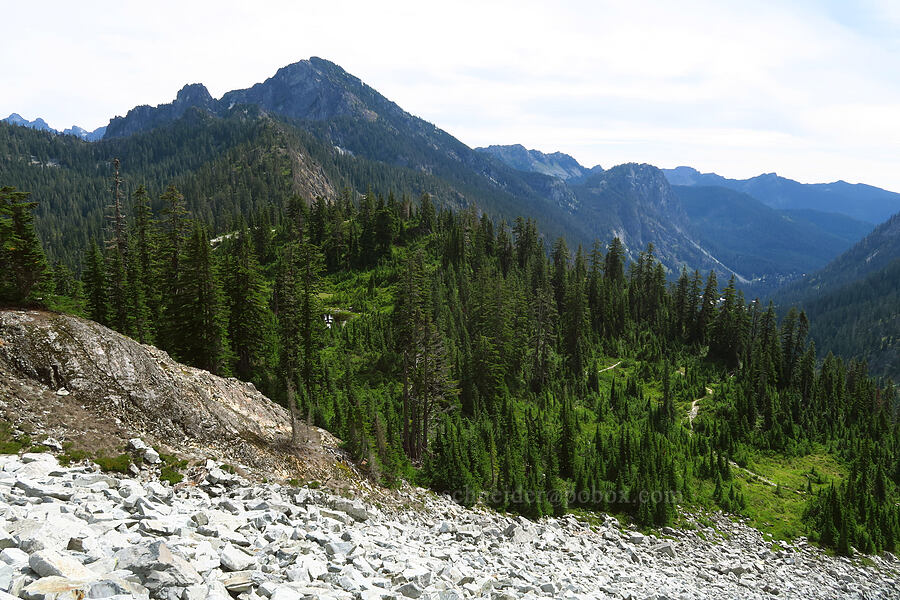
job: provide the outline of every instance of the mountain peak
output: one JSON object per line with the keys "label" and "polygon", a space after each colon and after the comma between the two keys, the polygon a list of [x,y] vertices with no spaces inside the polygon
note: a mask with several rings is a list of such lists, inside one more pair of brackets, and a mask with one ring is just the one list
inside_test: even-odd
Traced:
{"label": "mountain peak", "polygon": [[199,83],[185,85],[176,95],[175,103],[186,103],[192,106],[204,106],[212,103],[213,99],[208,90],[203,84]]}
{"label": "mountain peak", "polygon": [[205,111],[215,113],[217,108],[217,103],[203,84],[195,83],[183,86],[178,92],[175,99],[171,103],[158,105],[154,108],[147,105],[138,106],[128,111],[125,117],[118,116],[111,119],[105,133],[104,138],[119,138],[167,124],[183,116],[188,110],[195,108]]}
{"label": "mountain peak", "polygon": [[546,154],[540,151],[527,149],[521,144],[514,144],[510,145],[493,145],[481,148],[476,148],[477,151],[491,155],[513,168],[522,171],[539,173],[555,177],[564,180],[577,179],[585,176],[590,171],[581,165],[571,156],[558,151],[551,154]]}

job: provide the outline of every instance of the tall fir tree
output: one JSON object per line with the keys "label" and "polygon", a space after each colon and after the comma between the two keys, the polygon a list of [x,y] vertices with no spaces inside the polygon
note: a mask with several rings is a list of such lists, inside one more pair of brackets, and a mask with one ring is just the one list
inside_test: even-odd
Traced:
{"label": "tall fir tree", "polygon": [[228,312],[228,337],[235,354],[234,374],[244,381],[252,381],[264,389],[268,388],[273,353],[273,318],[269,309],[267,288],[254,252],[250,234],[246,227],[241,227],[226,249],[223,284]]}
{"label": "tall fir tree", "polygon": [[86,265],[83,277],[87,299],[88,314],[91,319],[102,324],[108,324],[109,307],[106,268],[103,256],[95,240],[91,239],[86,260]]}
{"label": "tall fir tree", "polygon": [[3,267],[0,277],[0,302],[21,305],[45,305],[54,288],[52,273],[39,240],[35,231],[32,213],[37,203],[29,201],[29,193],[17,191],[14,187],[1,187],[0,192],[0,263]]}
{"label": "tall fir tree", "polygon": [[227,330],[228,316],[218,276],[218,270],[211,253],[208,235],[202,225],[195,225],[180,268],[177,297],[173,298],[175,322],[177,326],[173,349],[176,356],[188,363],[219,375],[230,375],[231,351],[228,342]]}

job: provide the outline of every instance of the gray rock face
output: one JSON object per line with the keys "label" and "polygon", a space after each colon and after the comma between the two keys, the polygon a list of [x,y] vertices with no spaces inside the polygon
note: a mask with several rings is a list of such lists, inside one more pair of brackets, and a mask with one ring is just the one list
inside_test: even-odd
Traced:
{"label": "gray rock face", "polygon": [[128,111],[126,117],[116,117],[111,119],[104,132],[104,138],[113,138],[124,137],[164,125],[184,116],[189,111],[214,112],[216,104],[206,88],[201,84],[190,84],[184,86],[177,94],[176,98],[172,103],[159,105],[155,108],[147,105],[138,106]]}
{"label": "gray rock face", "polygon": [[192,112],[198,116],[205,114],[224,116],[237,105],[254,106],[271,113],[304,120],[321,120],[339,116],[362,116],[370,120],[375,118],[365,100],[373,93],[356,78],[330,62],[315,57],[282,67],[270,78],[247,89],[229,91],[217,102],[202,84],[189,84],[181,89],[173,102],[152,107],[144,105],[130,109],[125,117],[118,116],[112,119],[104,132],[104,139],[120,138],[168,124]]}
{"label": "gray rock face", "polygon": [[[107,410],[125,419],[137,414],[147,421],[142,424],[162,439],[189,439],[212,442],[240,439],[270,439],[276,434],[288,435],[289,418],[285,410],[267,399],[250,384],[214,376],[207,372],[176,363],[166,353],[151,346],[144,346],[96,323],[74,317],[34,311],[0,311],[0,336],[5,342],[0,348],[0,370],[40,382],[53,389],[64,386],[74,395],[85,394],[93,399],[102,398],[108,403]],[[148,462],[158,462],[159,456],[145,445],[140,451]]]}
{"label": "gray rock face", "polygon": [[[712,514],[721,538],[713,531],[665,530],[665,539],[620,529],[613,518],[593,527],[570,516],[536,522],[460,507],[447,499],[416,489],[397,492],[400,498],[423,508],[382,511],[360,500],[347,500],[316,490],[252,484],[222,471],[216,463],[207,464],[208,477],[195,487],[173,488],[158,481],[119,479],[80,468],[61,469],[50,455],[0,456],[0,531],[8,531],[0,557],[0,600],[16,597],[31,600],[90,598],[192,600],[422,599],[433,600],[536,598],[592,599],[621,598],[690,598],[900,598],[895,557],[869,557],[875,567],[862,567],[849,561],[820,554],[803,542],[775,554],[758,531]],[[19,471],[38,464],[42,470],[31,470],[28,486],[16,486]],[[71,495],[55,494],[56,490],[75,490]]]}
{"label": "gray rock face", "polygon": [[[528,172],[536,172],[566,180],[584,177],[589,171],[578,163],[572,156],[559,152],[546,154],[537,150],[529,150],[519,144],[513,145],[494,145],[475,149],[477,151],[492,155],[515,169]],[[598,166],[594,168],[601,171]]]}

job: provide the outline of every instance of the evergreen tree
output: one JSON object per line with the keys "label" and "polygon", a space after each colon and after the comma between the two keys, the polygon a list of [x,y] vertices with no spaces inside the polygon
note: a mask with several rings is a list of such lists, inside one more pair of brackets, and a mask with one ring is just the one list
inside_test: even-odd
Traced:
{"label": "evergreen tree", "polygon": [[176,356],[193,365],[219,375],[229,375],[232,354],[228,344],[227,329],[228,316],[218,276],[218,271],[211,253],[208,235],[202,226],[195,225],[179,271],[178,294],[172,301],[177,333],[172,350]]}
{"label": "evergreen tree", "polygon": [[223,283],[228,315],[228,337],[236,358],[234,372],[237,377],[245,381],[250,380],[265,389],[264,382],[268,381],[272,353],[272,318],[268,303],[266,284],[254,254],[250,232],[243,226],[228,247],[225,261]]}
{"label": "evergreen tree", "polygon": [[132,311],[134,315],[136,339],[143,343],[149,343],[155,340],[162,304],[162,296],[157,275],[159,270],[157,261],[158,247],[148,192],[144,186],[140,185],[133,194],[133,211],[132,228],[129,258],[129,269],[132,292]]}
{"label": "evergreen tree", "polygon": [[183,316],[178,312],[182,308],[176,304],[186,294],[180,287],[185,278],[182,272],[182,261],[186,237],[187,213],[184,203],[184,197],[174,185],[170,185],[160,199],[163,203],[163,228],[164,232],[160,246],[162,296],[163,300],[160,311],[158,336],[160,344],[165,348],[177,349],[183,337],[180,327]]}
{"label": "evergreen tree", "polygon": [[95,241],[91,239],[87,257],[87,262],[84,275],[85,291],[87,296],[88,314],[91,319],[102,324],[106,324],[109,310],[106,271],[103,256]]}
{"label": "evergreen tree", "polygon": [[694,339],[698,344],[709,344],[710,328],[716,317],[719,297],[719,290],[715,273],[714,271],[710,271],[700,303],[700,308],[697,317],[694,336]]}
{"label": "evergreen tree", "polygon": [[34,228],[32,212],[37,204],[28,200],[29,193],[17,191],[14,187],[1,187],[0,192],[0,264],[4,265],[0,279],[0,302],[22,305],[44,305],[53,289],[52,273]]}

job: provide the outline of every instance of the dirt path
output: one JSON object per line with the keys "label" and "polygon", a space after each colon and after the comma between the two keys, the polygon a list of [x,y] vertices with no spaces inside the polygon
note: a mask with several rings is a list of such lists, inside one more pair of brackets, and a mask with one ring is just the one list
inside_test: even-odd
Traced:
{"label": "dirt path", "polygon": [[705,388],[706,394],[703,398],[699,398],[692,401],[691,407],[688,416],[689,424],[691,432],[693,432],[693,421],[696,417],[699,411],[699,402],[713,394],[713,390],[708,386]]}
{"label": "dirt path", "polygon": [[[746,468],[739,466],[735,461],[728,460],[731,467],[740,471],[760,482],[771,487],[777,488],[778,484],[756,472]],[[699,404],[703,399],[707,398],[713,394],[713,390],[708,385],[705,389],[706,395],[692,401],[690,410],[687,417],[689,421],[690,430],[693,435],[693,420],[697,417],[699,410]],[[782,489],[801,495],[804,493],[802,491],[789,488],[782,486]]]}
{"label": "dirt path", "polygon": [[598,373],[602,373],[602,372],[610,370],[620,365],[622,361],[621,360],[616,363],[608,367],[598,370]]}
{"label": "dirt path", "polygon": [[772,487],[777,487],[776,483],[761,475],[755,472],[743,467],[739,466],[736,462],[729,460],[729,465],[733,468],[737,469],[751,476],[761,482]]}

